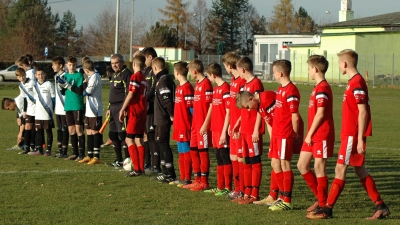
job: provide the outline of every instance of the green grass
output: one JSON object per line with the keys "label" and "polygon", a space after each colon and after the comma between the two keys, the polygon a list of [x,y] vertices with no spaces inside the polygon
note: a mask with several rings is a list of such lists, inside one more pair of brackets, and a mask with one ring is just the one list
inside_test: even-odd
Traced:
{"label": "green grass", "polygon": [[[15,144],[17,131],[14,112],[1,111],[0,124],[1,133],[0,146],[1,155],[0,166],[0,224],[206,224],[376,224],[363,219],[372,214],[375,208],[350,167],[346,186],[334,209],[334,219],[322,221],[310,221],[305,218],[305,209],[313,202],[314,198],[296,168],[297,156],[292,161],[295,178],[293,196],[294,210],[283,212],[271,212],[266,207],[251,205],[239,205],[231,203],[224,198],[202,193],[195,193],[172,186],[151,181],[148,176],[125,178],[122,172],[103,165],[80,165],[74,162],[40,156],[32,157],[25,155],[18,155],[16,151],[4,150]],[[379,222],[379,224],[400,224],[399,203],[400,197],[397,191],[400,189],[399,174],[400,149],[399,144],[400,119],[400,90],[375,88],[370,90],[373,121],[373,136],[368,139],[366,167],[373,177],[383,198],[393,213],[388,219]],[[336,135],[335,152],[337,152],[341,119],[341,104],[344,87],[333,87],[334,97],[334,112]],[[269,160],[263,155],[263,175],[260,195],[264,197],[269,191]],[[312,89],[311,85],[299,85],[301,96],[301,115],[306,120],[307,103]],[[18,93],[17,85],[0,86],[0,96],[15,97]],[[114,158],[113,148],[106,148],[101,151],[102,162],[111,162]],[[328,171],[331,182],[334,176],[336,156],[328,161]],[[211,184],[215,186],[215,157],[211,152]],[[103,93],[104,103],[108,98],[108,90],[105,86]],[[265,84],[266,88],[276,90],[277,84]],[[173,152],[177,152],[175,143],[172,143]]]}

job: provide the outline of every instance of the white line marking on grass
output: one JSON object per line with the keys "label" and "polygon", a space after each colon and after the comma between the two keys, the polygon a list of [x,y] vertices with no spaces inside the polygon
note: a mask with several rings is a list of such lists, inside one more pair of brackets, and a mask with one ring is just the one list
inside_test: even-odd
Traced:
{"label": "white line marking on grass", "polygon": [[7,174],[26,173],[42,173],[46,174],[53,173],[90,173],[107,172],[111,172],[120,171],[118,170],[114,170],[116,171],[110,170],[100,170],[102,169],[94,170],[74,170],[64,169],[62,170],[56,169],[54,170],[46,171],[34,170],[16,171],[0,171],[0,174]]}

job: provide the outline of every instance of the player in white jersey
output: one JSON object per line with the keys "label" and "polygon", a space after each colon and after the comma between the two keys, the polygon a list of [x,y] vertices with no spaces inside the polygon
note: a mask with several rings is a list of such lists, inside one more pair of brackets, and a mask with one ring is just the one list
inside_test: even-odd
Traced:
{"label": "player in white jersey", "polygon": [[[53,139],[52,128],[54,128],[53,116],[55,96],[54,85],[50,82],[45,80],[46,74],[42,68],[38,68],[35,75],[37,82],[35,83],[33,91],[35,95],[36,103],[35,121],[36,137],[36,142],[35,151],[28,153],[30,155],[40,155],[51,156],[51,150]],[[44,134],[44,129],[46,132],[47,142],[47,149],[45,153],[43,153]]]}
{"label": "player in white jersey", "polygon": [[2,109],[13,111],[16,110],[17,112],[16,122],[17,122],[19,129],[18,135],[17,138],[17,144],[11,148],[7,148],[7,150],[23,150],[23,137],[25,124],[23,119],[24,105],[24,98],[20,95],[15,98],[16,99],[7,98],[3,98],[2,103]]}
{"label": "player in white jersey", "polygon": [[82,68],[84,72],[87,77],[84,82],[84,91],[83,96],[86,96],[85,124],[87,136],[87,145],[88,153],[86,157],[79,161],[79,163],[98,164],[100,163],[100,155],[101,135],[99,131],[102,125],[102,115],[103,111],[102,96],[102,83],[100,75],[95,71],[93,62],[91,60],[87,60],[82,63]]}
{"label": "player in white jersey", "polygon": [[21,68],[17,68],[15,72],[17,79],[21,82],[19,86],[21,98],[22,96],[26,102],[27,107],[24,109],[23,116],[23,120],[25,120],[25,126],[24,139],[25,149],[18,154],[26,154],[30,151],[30,147],[33,149],[35,146],[35,130],[33,126],[35,119],[36,106],[35,105],[36,101],[34,97],[34,93],[33,91],[35,83],[33,79],[26,77],[25,69]]}
{"label": "player in white jersey", "polygon": [[35,74],[35,70],[31,65],[28,58],[24,56],[21,56],[15,63],[18,67],[24,69],[26,74],[26,77],[35,81],[36,81]]}
{"label": "player in white jersey", "polygon": [[[60,85],[55,84],[55,115],[56,119],[57,141],[57,147],[58,151],[55,155],[55,157],[60,158],[67,158],[67,151],[68,147],[69,135],[64,108],[65,99],[65,95],[64,91],[58,86]],[[55,73],[54,80],[58,77],[63,78],[66,73],[64,70],[65,61],[63,57],[58,56],[52,59],[52,68]]]}

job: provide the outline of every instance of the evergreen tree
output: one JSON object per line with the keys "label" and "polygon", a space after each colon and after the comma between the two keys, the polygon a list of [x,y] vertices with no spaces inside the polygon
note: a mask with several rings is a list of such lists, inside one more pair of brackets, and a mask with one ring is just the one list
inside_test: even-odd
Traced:
{"label": "evergreen tree", "polygon": [[176,34],[176,30],[172,28],[165,24],[161,24],[160,22],[156,22],[156,24],[151,26],[150,30],[145,34],[141,40],[141,45],[144,46],[151,46],[168,47],[172,47],[176,46],[176,43],[177,39],[175,35]]}
{"label": "evergreen tree", "polygon": [[72,12],[68,10],[65,14],[64,12],[63,18],[60,23],[58,29],[58,36],[59,42],[58,40],[57,46],[61,48],[62,49],[58,55],[80,55],[80,47],[83,30],[83,27],[79,30],[75,29],[76,27],[76,23],[75,16]]}

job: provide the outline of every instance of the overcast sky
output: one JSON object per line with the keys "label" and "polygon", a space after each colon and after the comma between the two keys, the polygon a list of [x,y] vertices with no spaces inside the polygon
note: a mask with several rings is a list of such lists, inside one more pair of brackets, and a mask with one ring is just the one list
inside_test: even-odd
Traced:
{"label": "overcast sky", "polygon": [[[59,13],[62,19],[62,14],[69,9],[76,17],[78,27],[83,26],[83,28],[93,21],[97,13],[107,9],[115,11],[117,0],[48,0],[49,6],[51,6],[53,13]],[[312,16],[317,23],[330,23],[337,22],[341,3],[341,0],[291,0],[296,10],[300,7],[305,8],[308,13]],[[356,18],[371,16],[400,11],[400,0],[352,0],[352,7]],[[166,0],[135,0],[135,17],[145,17],[149,24],[154,24],[161,16],[157,9],[165,6]],[[254,5],[260,15],[264,15],[267,19],[271,17],[272,13],[273,7],[279,0],[249,0],[250,3]],[[131,5],[132,0],[120,0],[120,7],[123,13],[130,13]],[[195,4],[196,0],[183,0],[183,2],[190,2],[190,10]],[[208,9],[212,4],[212,0],[206,0]],[[331,14],[326,14],[327,10]]]}

